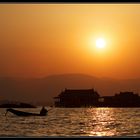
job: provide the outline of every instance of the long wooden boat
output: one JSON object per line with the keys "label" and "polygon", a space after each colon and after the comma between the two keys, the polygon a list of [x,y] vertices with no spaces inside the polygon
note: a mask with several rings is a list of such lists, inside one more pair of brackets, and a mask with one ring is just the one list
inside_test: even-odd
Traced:
{"label": "long wooden boat", "polygon": [[8,110],[7,108],[5,115],[6,115],[8,111],[18,116],[46,116],[47,114],[48,113],[44,114],[39,113],[41,114],[27,112],[17,110],[10,108]]}

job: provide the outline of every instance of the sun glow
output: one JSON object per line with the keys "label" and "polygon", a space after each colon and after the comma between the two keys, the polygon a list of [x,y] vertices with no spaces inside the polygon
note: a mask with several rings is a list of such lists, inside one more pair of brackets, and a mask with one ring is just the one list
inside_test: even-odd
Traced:
{"label": "sun glow", "polygon": [[106,45],[106,43],[104,39],[102,38],[98,38],[96,41],[96,47],[101,49],[105,47]]}
{"label": "sun glow", "polygon": [[111,47],[112,49],[110,41],[111,43],[112,41],[108,40],[108,38],[112,38],[108,35],[103,35],[99,36],[101,35],[92,36],[92,34],[90,38],[89,36],[89,50],[91,55],[93,55],[94,52],[97,57],[97,55],[103,57],[103,56],[107,57],[107,56],[111,51]]}

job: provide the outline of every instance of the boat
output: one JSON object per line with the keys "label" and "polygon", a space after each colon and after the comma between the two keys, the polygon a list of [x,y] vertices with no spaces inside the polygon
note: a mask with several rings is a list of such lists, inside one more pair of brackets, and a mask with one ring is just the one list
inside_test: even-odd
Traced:
{"label": "boat", "polygon": [[18,116],[46,116],[47,114],[47,110],[45,113],[41,113],[41,111],[39,114],[35,113],[26,112],[17,110],[10,108],[9,108],[6,110],[5,117],[8,111]]}

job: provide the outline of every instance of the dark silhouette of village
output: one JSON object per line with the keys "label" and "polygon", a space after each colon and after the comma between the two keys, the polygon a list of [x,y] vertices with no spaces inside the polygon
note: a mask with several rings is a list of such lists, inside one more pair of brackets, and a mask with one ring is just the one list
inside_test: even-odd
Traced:
{"label": "dark silhouette of village", "polygon": [[140,107],[140,96],[137,94],[132,93],[134,92],[129,92],[127,91],[118,93],[113,96],[100,96],[98,92],[93,89],[66,89],[60,93],[57,97],[54,97],[55,105],[55,107]]}

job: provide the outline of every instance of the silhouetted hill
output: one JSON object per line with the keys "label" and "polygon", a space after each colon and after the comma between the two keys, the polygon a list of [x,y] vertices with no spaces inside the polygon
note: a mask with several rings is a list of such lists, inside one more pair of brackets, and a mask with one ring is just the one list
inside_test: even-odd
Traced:
{"label": "silhouetted hill", "polygon": [[79,89],[90,88],[94,88],[98,91],[100,95],[104,96],[105,95],[113,95],[117,92],[124,91],[132,91],[136,92],[136,93],[140,91],[140,79],[117,80],[116,79],[106,78],[99,78],[83,74],[65,74],[61,75],[53,75],[43,78],[26,79],[22,78],[0,78],[0,100],[14,100],[21,101],[26,102],[24,101],[35,103],[39,101],[44,103],[49,104],[53,102],[53,97],[58,95],[60,92],[66,88],[72,89],[75,88]]}

